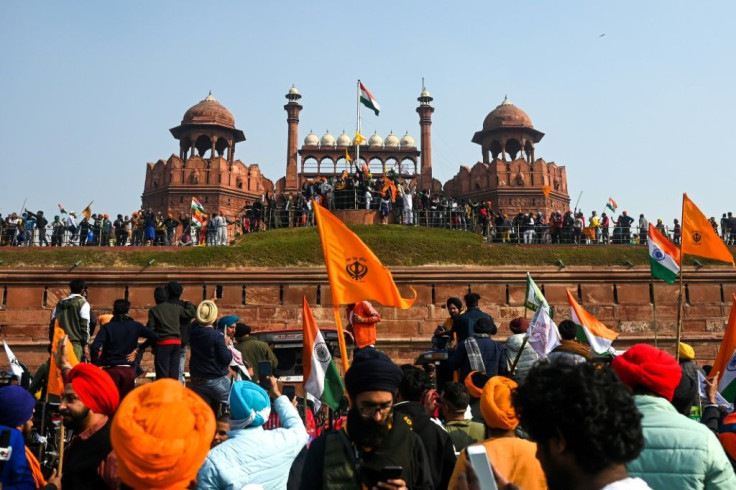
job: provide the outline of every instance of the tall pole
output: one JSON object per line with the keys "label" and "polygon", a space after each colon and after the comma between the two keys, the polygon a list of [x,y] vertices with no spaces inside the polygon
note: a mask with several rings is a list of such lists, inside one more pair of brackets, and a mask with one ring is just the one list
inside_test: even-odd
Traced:
{"label": "tall pole", "polygon": [[[360,98],[360,80],[358,79],[356,90],[357,90],[356,95],[356,133],[361,134],[361,129]],[[360,141],[356,145],[356,153],[355,164],[356,170],[358,169],[360,164],[359,160],[360,156]]]}
{"label": "tall pole", "polygon": [[[682,238],[679,245],[680,247],[680,281],[679,302],[677,326],[675,352],[675,358],[679,363],[679,347],[681,336],[683,319],[684,305],[684,268],[685,258],[682,252]],[[682,229],[685,225],[684,220],[684,196],[683,198],[681,216]]]}
{"label": "tall pole", "polygon": [[654,286],[653,275],[650,279],[651,283],[652,293],[653,319],[654,346],[658,348],[658,327],[656,315],[656,295]]}

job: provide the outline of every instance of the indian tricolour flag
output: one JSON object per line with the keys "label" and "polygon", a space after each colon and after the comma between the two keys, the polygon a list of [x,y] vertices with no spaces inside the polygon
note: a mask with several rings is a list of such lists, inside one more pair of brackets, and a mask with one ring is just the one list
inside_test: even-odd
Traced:
{"label": "indian tricolour flag", "polygon": [[306,395],[315,405],[315,410],[318,410],[321,402],[333,409],[337,409],[344,394],[344,387],[338,371],[311,310],[305,296],[303,302],[303,346],[304,388]]}
{"label": "indian tricolour flag", "polygon": [[616,202],[616,201],[609,197],[607,204],[606,202],[606,207],[613,213],[615,213],[618,206]]}
{"label": "indian tricolour flag", "polygon": [[539,288],[533,280],[527,271],[527,278],[525,300],[525,307],[535,312],[541,306],[547,310],[547,314],[550,311],[549,304]]}
{"label": "indian tricolour flag", "polygon": [[571,320],[579,326],[593,351],[599,354],[603,354],[611,351],[611,344],[618,336],[618,334],[609,329],[599,320],[582,308],[573,297],[568,289],[567,294],[571,312]]}
{"label": "indian tricolour flag", "polygon": [[364,85],[359,81],[360,102],[368,108],[374,111],[375,115],[378,116],[381,108],[377,101]]}
{"label": "indian tricolour flag", "polygon": [[715,361],[711,372],[712,374],[719,373],[720,379],[718,386],[718,390],[728,402],[734,403],[736,399],[736,294],[732,295],[732,306],[727,326]]}
{"label": "indian tricolour flag", "polygon": [[680,270],[680,250],[657,230],[656,227],[649,223],[647,240],[649,249],[651,272],[652,276],[672,284],[674,283]]}
{"label": "indian tricolour flag", "polygon": [[191,204],[191,221],[192,225],[198,228],[202,227],[206,218],[206,214],[202,205],[197,199],[193,197]]}

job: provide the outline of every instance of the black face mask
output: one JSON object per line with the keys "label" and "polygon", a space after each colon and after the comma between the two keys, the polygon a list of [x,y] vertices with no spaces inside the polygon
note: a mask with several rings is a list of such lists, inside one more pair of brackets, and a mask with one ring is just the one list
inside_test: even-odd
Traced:
{"label": "black face mask", "polygon": [[347,417],[347,429],[352,441],[359,446],[372,448],[380,445],[388,434],[389,429],[389,425],[392,415],[388,415],[385,420],[377,421],[372,418],[366,418],[362,417],[357,408],[354,407],[349,410]]}

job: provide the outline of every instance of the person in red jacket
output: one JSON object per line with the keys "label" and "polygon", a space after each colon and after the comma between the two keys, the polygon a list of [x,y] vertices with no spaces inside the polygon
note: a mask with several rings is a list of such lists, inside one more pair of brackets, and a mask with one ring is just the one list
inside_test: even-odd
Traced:
{"label": "person in red jacket", "polygon": [[348,321],[352,329],[355,340],[355,346],[354,353],[362,349],[369,347],[374,348],[376,343],[377,336],[376,329],[376,324],[382,320],[381,316],[371,303],[365,300],[347,306],[347,315]]}

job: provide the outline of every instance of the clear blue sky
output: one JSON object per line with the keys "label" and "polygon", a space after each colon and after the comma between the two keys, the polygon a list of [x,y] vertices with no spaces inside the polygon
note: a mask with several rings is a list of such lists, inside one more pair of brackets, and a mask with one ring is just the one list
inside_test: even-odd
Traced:
{"label": "clear blue sky", "polygon": [[463,165],[472,165],[481,158],[480,147],[469,141],[487,114],[507,96],[530,115],[536,128],[547,134],[536,148],[536,156],[566,166],[572,203],[582,191],[582,210],[602,209],[609,195],[636,217],[642,211],[650,219],[679,217],[683,190],[710,216],[736,210],[731,144],[736,140],[736,71],[733,21],[736,11],[734,1],[576,1],[372,2],[126,1],[0,1],[0,95],[0,167],[3,173],[0,212],[18,211],[26,197],[29,208],[53,215],[58,201],[77,212],[92,199],[95,211],[127,214],[139,207],[147,163],[178,153],[178,144],[167,130],[179,124],[184,111],[211,93],[232,112],[248,140],[237,146],[236,155],[247,164],[256,163],[273,182],[285,174],[286,147],[285,94],[293,82],[303,94],[299,141],[312,129],[321,136],[327,128],[335,135],[355,127],[355,80],[361,78],[384,108],[379,117],[364,114],[364,134],[410,133],[419,141],[417,102],[423,76],[434,98],[433,150],[434,176],[445,182]]}

